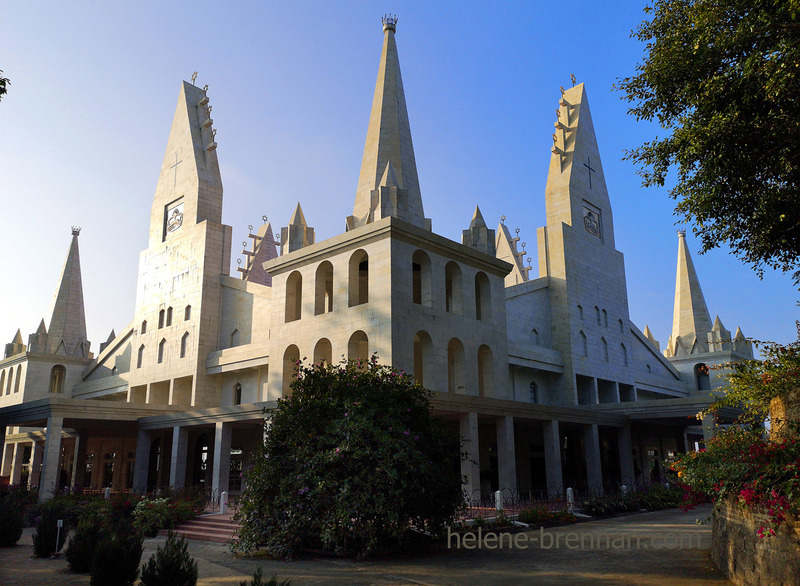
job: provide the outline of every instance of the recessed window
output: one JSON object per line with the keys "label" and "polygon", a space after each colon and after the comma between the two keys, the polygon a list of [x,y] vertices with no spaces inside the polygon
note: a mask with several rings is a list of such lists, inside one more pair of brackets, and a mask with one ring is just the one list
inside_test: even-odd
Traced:
{"label": "recessed window", "polygon": [[530,402],[535,404],[539,402],[538,386],[535,381],[531,381],[529,388],[529,398]]}
{"label": "recessed window", "polygon": [[242,402],[242,387],[241,383],[237,382],[234,386],[233,393],[233,405],[240,405]]}
{"label": "recessed window", "polygon": [[166,340],[162,339],[160,343],[159,342],[157,360],[158,363],[162,363],[164,359],[165,353]]}
{"label": "recessed window", "polygon": [[187,321],[191,318],[191,305],[187,305],[185,308],[184,315],[184,320]]}
{"label": "recessed window", "polygon": [[143,320],[141,324],[140,330],[140,334],[145,334],[147,330],[147,321],[145,320]]}
{"label": "recessed window", "polygon": [[159,312],[158,328],[160,329],[164,327],[165,319],[165,310],[161,309]]}
{"label": "recessed window", "polygon": [[145,347],[144,345],[141,345],[138,350],[137,357],[137,368],[141,368],[143,364],[143,359],[144,355]]}
{"label": "recessed window", "polygon": [[170,305],[167,310],[166,317],[166,325],[167,327],[171,326],[172,322],[173,313],[173,309]]}
{"label": "recessed window", "polygon": [[51,368],[50,387],[50,393],[59,394],[63,392],[66,373],[66,368],[62,365],[56,365]]}
{"label": "recessed window", "polygon": [[180,358],[184,358],[186,355],[189,339],[189,333],[187,332],[181,337],[180,354]]}

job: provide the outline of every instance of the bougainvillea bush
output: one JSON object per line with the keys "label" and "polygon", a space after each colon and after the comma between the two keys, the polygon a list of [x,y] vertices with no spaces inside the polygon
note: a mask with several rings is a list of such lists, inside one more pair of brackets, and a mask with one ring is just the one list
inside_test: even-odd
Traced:
{"label": "bougainvillea bush", "polygon": [[309,366],[298,364],[296,380],[291,384],[291,396],[278,400],[277,408],[269,411],[264,444],[245,473],[246,485],[236,518],[242,523],[236,548],[246,553],[263,546],[273,557],[290,558],[302,548],[322,549],[340,555],[364,556],[397,548],[412,529],[435,533],[454,520],[463,504],[460,469],[461,449],[458,435],[445,421],[433,417],[429,391],[416,384],[411,376],[379,364],[375,356],[366,363],[350,361],[335,365],[322,364]]}

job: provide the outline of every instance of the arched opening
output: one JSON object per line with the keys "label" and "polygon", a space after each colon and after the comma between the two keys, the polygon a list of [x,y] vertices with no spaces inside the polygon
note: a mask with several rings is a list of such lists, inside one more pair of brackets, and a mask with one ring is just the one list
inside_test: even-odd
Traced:
{"label": "arched opening", "polygon": [[285,312],[285,321],[288,322],[299,320],[301,316],[302,298],[302,276],[299,271],[294,271],[289,276],[286,283]]}
{"label": "arched opening", "polygon": [[[11,394],[12,385],[13,385],[14,374],[14,370],[15,369],[11,368],[8,371],[8,379],[5,392],[6,395]],[[2,392],[2,386],[0,386],[0,392]]]}
{"label": "arched opening", "polygon": [[351,335],[348,344],[348,359],[351,360],[361,361],[362,363],[366,363],[369,357],[368,338],[364,331],[358,330]]}
{"label": "arched opening", "polygon": [[147,330],[147,320],[143,320],[141,324],[140,330],[140,334],[145,334]]}
{"label": "arched opening", "polygon": [[445,266],[445,311],[461,315],[463,314],[462,307],[462,277],[461,270],[458,264],[451,261]]}
{"label": "arched opening", "polygon": [[490,348],[486,345],[480,345],[478,352],[478,388],[480,396],[493,396],[494,392],[494,371],[493,356]]}
{"label": "arched opening", "polygon": [[235,329],[231,332],[230,337],[230,347],[232,348],[238,346],[240,343],[240,333],[238,329]]}
{"label": "arched opening", "polygon": [[609,355],[608,344],[604,337],[601,337],[601,343],[603,355],[603,358],[605,362],[609,362]]}
{"label": "arched opening", "polygon": [[619,329],[620,333],[624,333],[624,324],[622,320],[620,320],[622,319],[618,320]]}
{"label": "arched opening", "polygon": [[579,304],[577,305],[578,315],[579,318],[582,322],[584,319],[584,314],[583,307]]}
{"label": "arched opening", "polygon": [[460,340],[453,338],[448,342],[448,392],[455,393],[463,393],[465,389],[464,378],[464,348]]}
{"label": "arched opening", "polygon": [[319,365],[323,362],[330,365],[332,361],[332,346],[330,341],[326,338],[321,338],[316,344],[314,350],[314,355],[313,360],[315,365]]}
{"label": "arched opening", "polygon": [[137,354],[137,368],[141,368],[143,364],[143,360],[145,348],[146,347],[142,344],[139,348]]}
{"label": "arched opening", "polygon": [[624,343],[622,343],[621,345],[620,343],[622,357],[624,366],[628,366],[628,356],[627,349]]}
{"label": "arched opening", "polygon": [[62,365],[56,365],[51,368],[50,385],[49,389],[51,393],[59,394],[63,392],[66,373],[66,368]]}
{"label": "arched opening", "polygon": [[21,375],[21,365],[18,365],[16,370],[16,374],[14,386],[14,393],[15,393],[19,392]]}
{"label": "arched opening", "polygon": [[595,306],[594,309],[595,310],[596,322],[598,326],[602,325],[601,316],[600,310],[598,306]]}
{"label": "arched opening", "polygon": [[530,338],[532,345],[537,346],[541,345],[540,344],[540,337],[539,332],[537,328],[532,328]]}
{"label": "arched opening", "polygon": [[236,382],[233,387],[233,394],[232,399],[234,405],[242,405],[242,386],[240,382]]}
{"label": "arched opening", "polygon": [[187,305],[185,308],[184,315],[184,320],[187,321],[191,318],[191,305]]}
{"label": "arched opening", "polygon": [[160,329],[164,327],[165,317],[165,310],[163,309],[159,311],[158,329],[159,328]]}
{"label": "arched opening", "polygon": [[426,253],[421,250],[416,250],[412,257],[412,297],[413,303],[431,307],[432,303],[431,272],[431,264],[430,259]]}
{"label": "arched opening", "polygon": [[173,309],[170,305],[167,310],[166,317],[166,325],[167,327],[171,326],[172,322],[173,313]]}
{"label": "arched opening", "polygon": [[602,312],[603,325],[604,327],[608,327],[608,315],[605,309],[603,309]]}
{"label": "arched opening", "polygon": [[287,397],[291,396],[291,383],[296,379],[298,363],[300,359],[299,348],[295,345],[289,345],[284,353],[283,360],[282,395],[283,397]]}
{"label": "arched opening", "polygon": [[587,337],[583,331],[580,331],[579,333],[581,348],[583,356],[587,356],[588,358],[588,341]]}
{"label": "arched opening", "polygon": [[180,352],[180,358],[184,358],[186,355],[188,346],[189,338],[189,332],[185,332],[181,339]]}
{"label": "arched opening", "polygon": [[535,404],[539,403],[539,398],[538,385],[535,381],[531,381],[529,388],[529,398],[530,402]]}
{"label": "arched opening", "polygon": [[163,362],[165,354],[166,339],[162,339],[159,344],[158,346],[157,361],[159,364]]}
{"label": "arched opening", "polygon": [[363,250],[357,250],[351,257],[349,263],[349,306],[353,306],[368,303],[369,275],[369,263],[368,254]]}
{"label": "arched opening", "polygon": [[6,372],[7,371],[3,370],[0,373],[0,394],[2,394],[4,385],[5,385],[6,376]]}
{"label": "arched opening", "polygon": [[433,366],[433,344],[430,335],[424,331],[420,331],[415,334],[413,341],[414,367],[414,376],[417,383],[421,385],[431,385],[434,379]]}
{"label": "arched opening", "polygon": [[709,368],[705,363],[699,363],[694,367],[696,381],[697,385],[697,390],[701,391],[706,390],[711,390]]}
{"label": "arched opening", "polygon": [[475,286],[476,320],[491,322],[491,298],[490,283],[486,274],[482,272],[478,272],[475,277]]}
{"label": "arched opening", "polygon": [[318,315],[333,311],[333,265],[328,261],[324,261],[317,267],[315,278],[315,315]]}

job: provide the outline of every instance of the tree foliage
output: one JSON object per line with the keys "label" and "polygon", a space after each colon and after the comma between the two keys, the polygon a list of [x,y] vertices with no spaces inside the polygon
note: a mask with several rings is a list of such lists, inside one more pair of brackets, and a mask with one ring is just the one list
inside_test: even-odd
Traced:
{"label": "tree foliage", "polygon": [[793,272],[796,284],[800,281],[800,144],[800,0],[657,0],[644,11],[652,16],[631,34],[645,44],[645,56],[633,76],[620,80],[618,87],[632,106],[629,112],[641,120],[656,121],[670,133],[625,153],[637,164],[645,186],[664,186],[669,169],[677,168],[677,179],[669,194],[678,201],[675,213],[694,226],[704,252],[727,242],[739,258],[762,274],[765,266]]}
{"label": "tree foliage", "polygon": [[7,93],[7,86],[11,85],[11,81],[7,78],[3,77],[3,72],[4,71],[0,70],[0,101]]}
{"label": "tree foliage", "polygon": [[298,366],[297,379],[291,384],[291,396],[278,400],[277,408],[269,410],[265,444],[251,460],[237,518],[242,522],[237,548],[246,552],[260,546],[276,557],[290,558],[301,548],[320,548],[342,555],[362,556],[399,547],[411,527],[435,533],[452,520],[463,503],[460,469],[461,450],[458,436],[445,421],[432,417],[431,392],[416,384],[412,377],[381,365],[374,356],[368,363],[344,362],[339,365]]}

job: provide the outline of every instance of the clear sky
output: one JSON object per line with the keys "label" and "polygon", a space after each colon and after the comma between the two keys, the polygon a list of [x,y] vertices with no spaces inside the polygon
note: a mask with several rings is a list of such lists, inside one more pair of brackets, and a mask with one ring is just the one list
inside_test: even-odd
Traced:
{"label": "clear sky", "polygon": [[[238,254],[250,223],[257,226],[266,214],[276,228],[286,225],[298,200],[319,241],[341,233],[353,204],[382,41],[381,15],[398,13],[397,41],[424,205],[435,232],[458,241],[477,203],[491,228],[505,215],[508,228],[519,229],[537,276],[536,229],[545,223],[544,193],[559,86],[569,86],[571,73],[585,82],[613,211],[617,247],[625,256],[630,317],[642,330],[647,323],[663,347],[671,331],[677,248],[674,206],[665,189],[643,189],[631,163],[621,160],[624,151],[664,132],[655,126],[637,122],[612,87],[617,78],[631,75],[644,50],[629,34],[642,19],[644,2],[445,2],[419,2],[203,2],[9,2],[3,6],[0,67],[13,82],[0,105],[0,302],[0,343],[9,342],[19,327],[26,342],[42,318],[49,322],[53,298],[69,244],[71,225],[81,225],[80,247],[88,331],[95,353],[112,328],[119,331],[132,319],[139,252],[146,247],[150,208],[181,83],[198,70],[197,85],[208,84],[224,188],[223,221],[233,227],[233,251]],[[769,273],[761,280],[723,248],[700,257],[697,239],[687,238],[712,317],[717,313],[731,332],[739,325],[747,336],[786,342],[795,340],[798,294],[787,275]]]}

